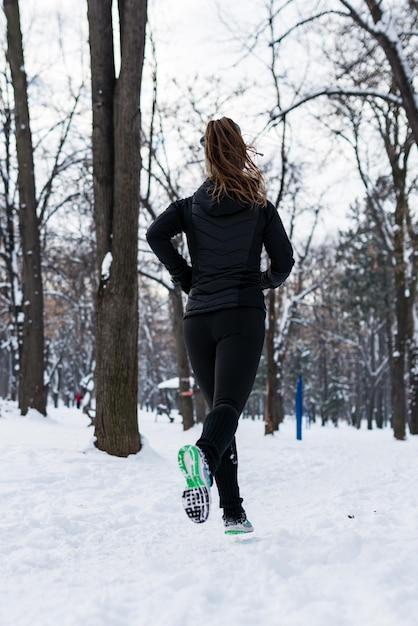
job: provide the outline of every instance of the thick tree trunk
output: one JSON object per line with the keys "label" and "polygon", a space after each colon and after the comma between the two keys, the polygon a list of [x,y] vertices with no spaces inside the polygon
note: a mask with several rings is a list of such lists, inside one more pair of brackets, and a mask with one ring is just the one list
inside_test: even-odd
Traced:
{"label": "thick tree trunk", "polygon": [[[88,0],[88,10],[92,74],[93,128],[93,164],[97,253],[100,281],[96,303],[96,362],[95,379],[96,401],[95,433],[97,447],[115,456],[126,456],[139,451],[141,446],[137,414],[138,392],[138,291],[137,268],[140,158],[140,118],[139,101],[144,54],[147,7],[146,0],[127,0],[119,2],[121,43],[121,69],[117,84],[115,78],[111,0]],[[104,260],[108,261],[105,272]]]}
{"label": "thick tree trunk", "polygon": [[36,408],[41,414],[46,415],[46,397],[44,385],[44,336],[43,313],[43,293],[39,228],[36,197],[32,139],[30,125],[27,89],[27,80],[25,71],[18,0],[4,0],[4,8],[7,20],[8,60],[11,70],[15,103],[15,122],[16,144],[18,163],[19,205],[19,221],[23,259],[22,272],[22,289],[23,293],[22,310],[18,316],[18,324],[23,323],[22,342],[20,349],[19,396],[19,405],[22,415],[26,414],[29,408]]}
{"label": "thick tree trunk", "polygon": [[192,395],[188,395],[190,390],[189,385],[190,372],[189,363],[183,336],[183,309],[182,294],[180,286],[176,285],[170,292],[170,298],[172,306],[173,322],[173,331],[175,340],[177,368],[180,383],[179,392],[179,409],[183,419],[183,429],[188,431],[194,424]]}
{"label": "thick tree trunk", "polygon": [[113,206],[114,198],[114,153],[113,102],[116,77],[115,73],[112,28],[112,0],[88,0],[88,14],[90,34],[89,40],[90,46],[93,122],[92,139],[93,165],[94,202],[94,216],[96,239],[97,259],[100,273],[102,261],[106,254],[111,250]]}

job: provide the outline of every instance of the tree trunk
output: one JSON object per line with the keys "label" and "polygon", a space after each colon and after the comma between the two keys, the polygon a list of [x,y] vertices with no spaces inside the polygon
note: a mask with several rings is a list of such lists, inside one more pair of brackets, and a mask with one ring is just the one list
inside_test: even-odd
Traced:
{"label": "tree trunk", "polygon": [[17,321],[23,323],[22,342],[20,349],[19,395],[19,405],[22,415],[26,414],[29,408],[33,408],[46,416],[46,397],[44,385],[44,336],[43,313],[43,294],[39,224],[37,213],[32,139],[30,125],[26,74],[24,68],[24,60],[18,0],[4,0],[4,8],[7,20],[8,60],[10,66],[14,93],[16,146],[18,163],[19,207],[19,223],[21,239],[23,263],[22,268],[22,309]]}
{"label": "tree trunk", "polygon": [[138,290],[137,267],[139,199],[140,147],[140,117],[139,102],[144,54],[147,7],[146,0],[127,0],[120,2],[121,68],[117,83],[115,78],[111,0],[88,0],[88,11],[91,59],[93,119],[93,164],[97,257],[100,281],[96,302],[96,360],[95,379],[96,401],[95,433],[97,447],[115,456],[126,456],[139,451],[141,447],[138,425],[137,407],[138,401]]}
{"label": "tree trunk", "polygon": [[170,298],[172,306],[173,318],[173,331],[175,340],[177,368],[180,383],[179,392],[179,409],[183,419],[183,429],[187,430],[194,425],[192,394],[188,395],[190,388],[189,382],[190,374],[189,363],[183,336],[183,305],[181,288],[178,284],[170,291]]}
{"label": "tree trunk", "polygon": [[93,164],[94,204],[94,216],[99,277],[102,261],[107,252],[111,250],[112,234],[112,225],[114,194],[114,135],[113,120],[114,92],[116,79],[115,74],[112,30],[113,26],[111,12],[112,0],[88,0],[89,38],[91,61],[91,78],[93,119],[92,142]]}
{"label": "tree trunk", "polygon": [[265,435],[273,434],[278,429],[277,400],[278,383],[277,380],[277,365],[275,361],[275,341],[274,343],[276,324],[276,315],[275,290],[270,290],[268,297],[268,327],[266,333],[266,352],[267,370],[266,393],[266,397],[264,413],[265,429]]}
{"label": "tree trunk", "polygon": [[4,234],[5,263],[10,289],[10,297],[11,303],[10,307],[11,317],[13,321],[10,326],[8,339],[9,363],[8,391],[6,395],[14,401],[17,401],[18,385],[18,376],[23,333],[22,297],[21,286],[18,268],[18,247],[16,243],[15,208],[10,193],[11,162],[12,113],[9,108],[3,112],[6,118],[3,128],[5,148],[5,172],[3,176],[6,222],[6,229]]}
{"label": "tree trunk", "polygon": [[412,435],[418,435],[418,347],[415,344],[410,351],[410,372],[409,395],[409,430]]}
{"label": "tree trunk", "polygon": [[373,418],[375,414],[376,386],[376,382],[372,376],[370,382],[368,386],[369,390],[369,394],[366,407],[367,407],[367,429],[372,431],[373,427]]}
{"label": "tree trunk", "polygon": [[406,433],[407,394],[406,389],[406,360],[408,313],[408,300],[406,293],[404,250],[405,244],[404,215],[406,206],[402,194],[398,194],[395,216],[394,246],[395,264],[394,272],[395,278],[395,291],[396,295],[395,310],[396,317],[395,352],[393,356],[392,405],[393,413],[393,429],[395,438],[401,440],[405,439]]}
{"label": "tree trunk", "polygon": [[203,423],[206,416],[207,411],[206,404],[203,394],[199,387],[195,386],[193,394],[195,407],[196,419],[196,423]]}

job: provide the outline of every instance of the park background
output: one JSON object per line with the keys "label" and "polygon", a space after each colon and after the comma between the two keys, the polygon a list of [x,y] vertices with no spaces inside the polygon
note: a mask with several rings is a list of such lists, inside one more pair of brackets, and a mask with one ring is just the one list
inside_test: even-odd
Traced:
{"label": "park background", "polygon": [[[231,623],[412,626],[416,602],[412,585],[416,556],[416,440],[418,421],[417,265],[418,261],[417,186],[418,101],[416,84],[418,4],[413,0],[379,2],[374,0],[269,0],[265,2],[167,2],[77,0],[63,6],[51,0],[4,0],[1,20],[3,67],[0,77],[0,368],[3,555],[5,559],[3,622],[44,626],[56,620],[102,626],[192,623],[212,624],[226,616]],[[247,141],[256,147],[269,192],[294,245],[296,266],[282,289],[266,293],[267,335],[257,379],[242,418],[242,479],[256,534],[253,540],[226,544],[215,512],[207,529],[197,530],[178,515],[178,483],[173,470],[176,447],[197,438],[205,408],[188,363],[180,330],[185,298],[151,254],[144,237],[149,223],[174,200],[191,195],[204,178],[204,159],[199,141],[208,120],[226,115],[238,122]],[[303,438],[297,442],[294,419],[296,383],[303,378]],[[80,409],[75,406],[77,392],[82,394]],[[24,588],[28,603],[18,601]],[[181,238],[175,244],[187,255]]]}

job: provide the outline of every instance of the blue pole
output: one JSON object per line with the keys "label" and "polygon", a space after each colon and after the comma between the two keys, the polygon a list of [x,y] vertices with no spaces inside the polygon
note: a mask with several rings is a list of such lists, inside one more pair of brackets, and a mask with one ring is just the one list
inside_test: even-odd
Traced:
{"label": "blue pole", "polygon": [[302,424],[303,402],[303,390],[302,375],[299,375],[297,382],[295,402],[296,422],[296,434],[297,440],[302,440]]}

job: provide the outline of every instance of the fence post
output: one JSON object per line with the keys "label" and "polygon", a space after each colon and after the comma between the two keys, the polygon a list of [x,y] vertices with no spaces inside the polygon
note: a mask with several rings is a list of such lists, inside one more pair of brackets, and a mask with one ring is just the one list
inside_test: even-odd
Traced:
{"label": "fence post", "polygon": [[302,375],[299,374],[297,382],[295,402],[296,422],[296,436],[297,440],[302,440],[302,424],[303,402],[303,390]]}

